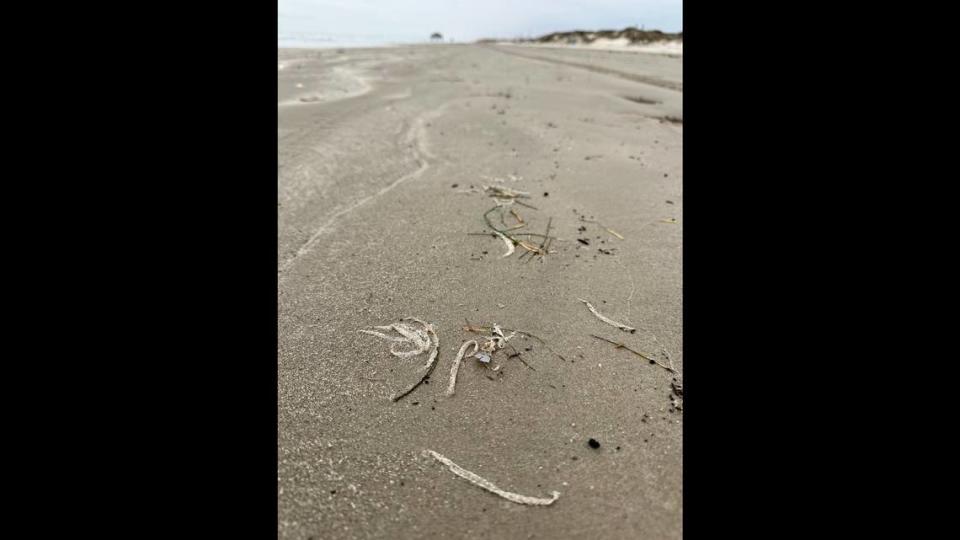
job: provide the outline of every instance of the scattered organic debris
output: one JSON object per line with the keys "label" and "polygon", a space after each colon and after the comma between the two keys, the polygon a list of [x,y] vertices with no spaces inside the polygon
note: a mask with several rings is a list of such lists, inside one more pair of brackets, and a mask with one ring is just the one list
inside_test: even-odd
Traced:
{"label": "scattered organic debris", "polygon": [[676,218],[667,218],[660,221],[663,223],[667,223],[674,224],[678,223],[678,222]]}
{"label": "scattered organic debris", "polygon": [[[486,364],[490,364],[493,355],[506,346],[508,341],[516,336],[517,332],[513,332],[509,335],[505,335],[499,325],[494,324],[491,330],[493,335],[487,336],[480,345],[476,340],[470,340],[463,343],[453,364],[451,371],[450,379],[446,393],[447,397],[454,395],[457,375],[462,359],[468,356],[472,356],[482,363]],[[499,372],[500,366],[496,366],[491,370]],[[471,345],[473,348],[472,352],[468,353],[466,351]]]}
{"label": "scattered organic debris", "polygon": [[636,333],[636,329],[613,320],[603,315],[596,310],[593,305],[586,300],[579,298],[578,300],[585,304],[589,309],[597,318],[606,323],[624,331],[632,333]]}
{"label": "scattered organic debris", "polygon": [[479,350],[492,354],[499,350],[503,349],[507,342],[511,339],[516,336],[516,332],[512,332],[509,336],[505,336],[499,325],[494,324],[492,328],[492,333],[483,344],[479,346]]}
{"label": "scattered organic debris", "polygon": [[[392,336],[371,330],[360,330],[359,332],[375,336],[396,343],[389,348],[391,354],[400,358],[407,358],[419,355],[430,350],[430,355],[422,370],[422,376],[410,386],[391,397],[391,401],[397,401],[407,395],[419,386],[430,374],[436,365],[439,348],[439,339],[432,325],[414,317],[405,317],[401,321],[412,321],[420,324],[423,328],[417,328],[412,325],[403,322],[386,326],[374,326],[374,329],[388,331],[393,330],[401,336]],[[398,344],[412,344],[414,348],[407,350],[396,350]]]}
{"label": "scattered organic debris", "polygon": [[321,98],[317,96],[311,96],[309,97],[302,97],[298,100],[305,103],[317,102],[321,101]]}
{"label": "scattered organic debris", "polygon": [[672,359],[670,366],[665,365],[647,354],[639,352],[626,346],[625,344],[618,342],[599,336],[591,334],[591,337],[602,340],[614,345],[618,349],[624,349],[638,356],[647,360],[652,364],[655,364],[672,373],[677,374],[679,373],[672,366]]}
{"label": "scattered organic debris", "polygon": [[[567,361],[564,357],[552,349],[545,340],[531,333],[516,329],[504,328],[500,328],[501,332],[505,330],[524,337],[534,339],[563,361]],[[486,332],[492,332],[495,328],[484,326],[472,325],[469,321],[465,319],[466,324],[463,328],[464,331],[475,333]],[[531,350],[528,346],[527,351]]]}
{"label": "scattered organic debris", "polygon": [[498,205],[515,203],[535,209],[536,208],[517,200],[530,198],[530,194],[527,192],[520,191],[505,187],[499,186],[483,186],[483,190],[491,197],[497,200]]}
{"label": "scattered organic debris", "polygon": [[[493,236],[499,236],[507,245],[507,252],[502,257],[507,257],[514,252],[513,246],[517,245],[525,249],[528,254],[533,254],[542,257],[548,254],[547,247],[549,238],[549,226],[548,224],[547,234],[542,235],[533,233],[513,233],[510,231],[526,225],[524,223],[512,228],[506,226],[502,229],[497,228],[491,221],[489,215],[493,212],[499,209],[501,222],[503,222],[504,215],[502,206],[498,204],[483,214],[483,217],[488,227],[494,231]],[[517,238],[517,236],[530,236],[543,237],[544,241],[538,246],[524,240]]]}
{"label": "scattered organic debris", "polygon": [[546,506],[552,504],[560,496],[560,492],[556,491],[551,492],[551,498],[537,498],[518,494],[502,490],[491,482],[471,472],[464,469],[444,456],[434,451],[428,449],[424,451],[436,460],[446,465],[451,472],[475,485],[493,493],[512,502],[520,504]]}

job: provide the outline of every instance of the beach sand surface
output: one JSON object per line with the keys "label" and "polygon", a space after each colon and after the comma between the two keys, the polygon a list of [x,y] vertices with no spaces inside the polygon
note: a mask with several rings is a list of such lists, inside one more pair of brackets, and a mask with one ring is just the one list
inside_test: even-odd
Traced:
{"label": "beach sand surface", "polygon": [[[659,55],[487,45],[428,45],[365,49],[278,49],[278,538],[682,538],[682,412],[671,407],[671,373],[591,335],[613,339],[667,363],[663,351],[682,372],[682,58]],[[503,257],[505,242],[490,235],[482,217],[496,202],[480,191],[484,185],[529,192],[528,207],[513,205],[527,226],[512,232],[544,233],[549,220],[554,240],[546,257]],[[357,330],[395,322],[408,315],[432,322],[439,338],[439,358],[430,380],[396,403],[388,397],[418,379],[425,357],[402,359],[389,355],[389,343]],[[445,397],[451,365],[462,342],[477,337],[463,330],[467,322],[529,331],[547,343],[517,337],[487,365],[470,358],[461,364],[454,397]],[[430,449],[510,492],[541,498],[560,491],[559,500],[545,507],[516,504],[474,486],[422,452]],[[638,329],[630,334],[599,321],[578,298],[589,300],[602,314]],[[506,226],[519,223],[507,210]]]}

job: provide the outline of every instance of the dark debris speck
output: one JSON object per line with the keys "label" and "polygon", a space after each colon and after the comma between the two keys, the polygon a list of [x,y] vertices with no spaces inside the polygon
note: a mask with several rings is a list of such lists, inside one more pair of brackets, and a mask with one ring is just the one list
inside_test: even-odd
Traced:
{"label": "dark debris speck", "polygon": [[591,448],[596,449],[600,447],[600,443],[595,439],[591,438],[590,440],[589,438],[588,444]]}

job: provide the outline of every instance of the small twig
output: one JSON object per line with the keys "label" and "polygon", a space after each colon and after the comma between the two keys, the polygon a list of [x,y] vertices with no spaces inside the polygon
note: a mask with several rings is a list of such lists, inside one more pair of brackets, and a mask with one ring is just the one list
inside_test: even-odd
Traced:
{"label": "small twig", "polygon": [[538,210],[539,209],[533,206],[518,200],[514,200],[515,203],[525,207],[530,208],[536,210]]}
{"label": "small twig", "polygon": [[516,350],[516,348],[511,344],[507,344],[514,352],[514,354],[508,355],[508,359],[512,358],[516,358],[528,368],[536,372],[536,369],[531,366],[524,361],[522,357],[522,353]]}
{"label": "small twig", "polygon": [[544,240],[540,243],[539,249],[540,253],[539,254],[542,261],[543,256],[547,253],[545,247],[549,243],[550,237],[549,235],[552,223],[552,217],[548,218],[548,222],[544,236]]}
{"label": "small twig", "polygon": [[592,223],[596,224],[605,229],[607,232],[621,240],[625,239],[624,237],[612,229],[595,220],[588,220],[581,216],[579,217],[582,222]]}
{"label": "small twig", "polygon": [[679,373],[673,368],[665,365],[645,354],[632,349],[626,346],[625,344],[618,342],[599,336],[591,334],[591,337],[602,340],[614,345],[619,349],[624,349],[659,366],[668,371],[675,374]]}

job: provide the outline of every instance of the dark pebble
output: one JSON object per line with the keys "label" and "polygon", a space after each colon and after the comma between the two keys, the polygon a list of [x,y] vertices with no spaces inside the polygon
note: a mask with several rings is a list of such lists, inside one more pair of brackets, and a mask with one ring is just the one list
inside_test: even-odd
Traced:
{"label": "dark pebble", "polygon": [[591,448],[596,449],[600,447],[600,443],[596,440],[592,438],[588,440],[588,444]]}
{"label": "dark pebble", "polygon": [[543,196],[546,197],[550,196],[549,195],[549,193],[548,192],[544,192]]}
{"label": "dark pebble", "polygon": [[455,183],[454,185],[453,183],[451,187],[453,188],[457,188],[458,186],[459,185]]}

